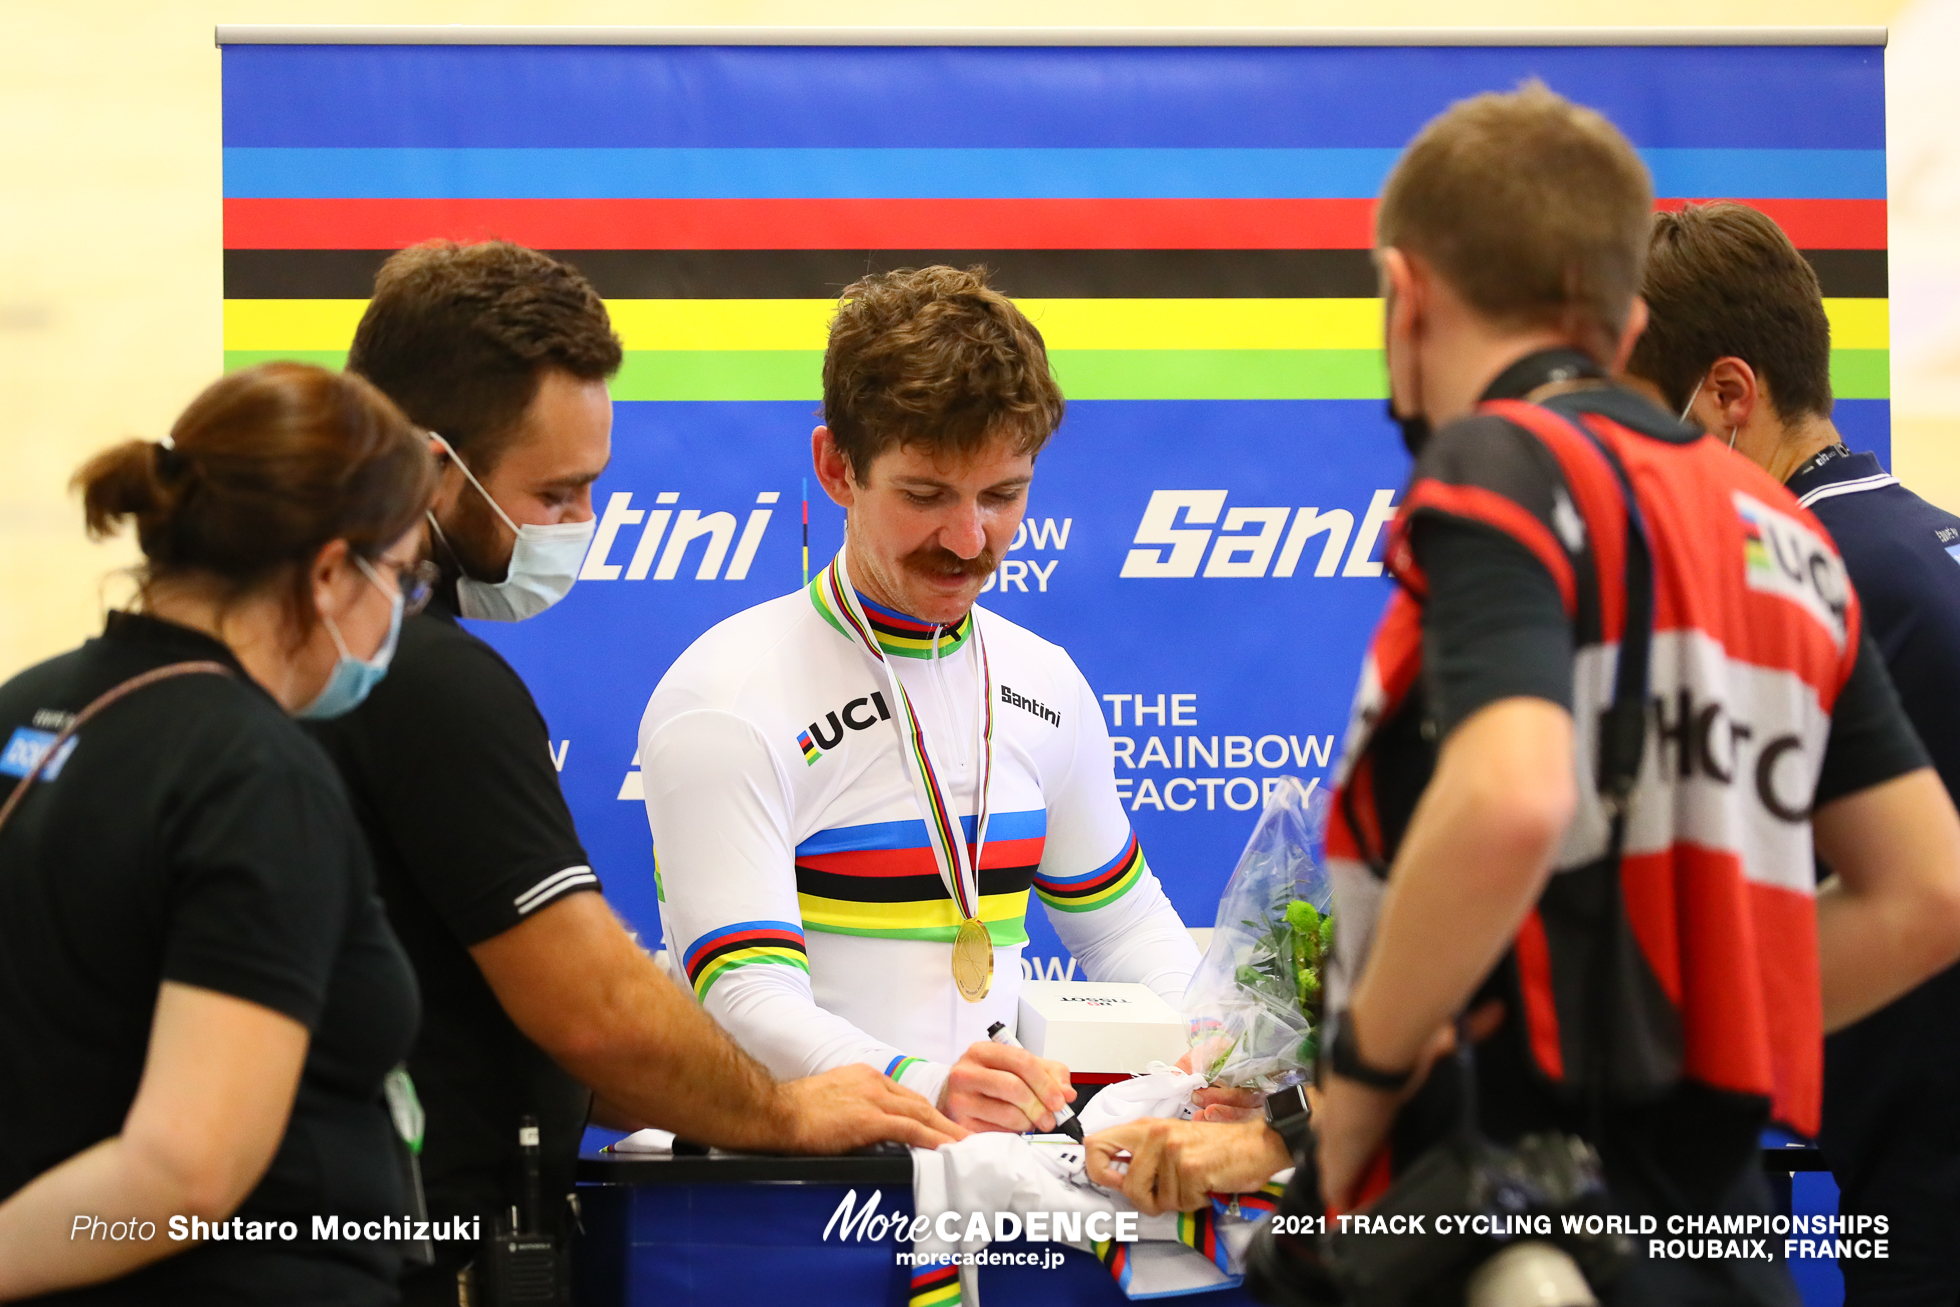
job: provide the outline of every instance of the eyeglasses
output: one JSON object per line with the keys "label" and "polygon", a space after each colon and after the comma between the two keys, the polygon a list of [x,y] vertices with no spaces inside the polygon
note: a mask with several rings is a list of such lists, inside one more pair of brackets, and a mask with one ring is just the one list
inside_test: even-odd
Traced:
{"label": "eyeglasses", "polygon": [[440,568],[431,560],[423,559],[411,564],[400,564],[384,557],[376,561],[394,569],[403,602],[403,616],[415,616],[426,607],[440,578]]}

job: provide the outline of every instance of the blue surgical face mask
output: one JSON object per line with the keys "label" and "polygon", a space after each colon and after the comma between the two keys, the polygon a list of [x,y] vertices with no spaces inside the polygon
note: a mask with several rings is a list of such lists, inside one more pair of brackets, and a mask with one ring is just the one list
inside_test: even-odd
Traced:
{"label": "blue surgical face mask", "polygon": [[[491,583],[464,575],[458,577],[456,592],[461,617],[502,622],[518,622],[541,613],[565,597],[574,584],[597,527],[597,518],[551,525],[517,524],[486,490],[445,439],[432,433],[466,478],[513,533],[515,541],[505,580]],[[431,512],[429,520],[439,539],[443,532]]]}
{"label": "blue surgical face mask", "polygon": [[392,611],[389,632],[371,660],[354,657],[330,615],[321,614],[339,655],[324,687],[314,699],[295,713],[296,717],[308,720],[321,720],[339,717],[355,709],[385,676],[397,644],[403,620],[404,599],[399,586],[386,586],[365,559],[355,557],[354,561],[371,583],[391,597]]}

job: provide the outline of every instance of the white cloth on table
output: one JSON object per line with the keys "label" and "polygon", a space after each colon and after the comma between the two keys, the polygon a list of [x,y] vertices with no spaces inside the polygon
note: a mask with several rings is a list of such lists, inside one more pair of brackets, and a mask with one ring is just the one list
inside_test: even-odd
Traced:
{"label": "white cloth on table", "polygon": [[1153,1117],[1187,1120],[1193,1115],[1192,1096],[1207,1083],[1201,1074],[1184,1072],[1160,1062],[1152,1062],[1147,1073],[1105,1086],[1076,1114],[1086,1135],[1134,1120]]}
{"label": "white cloth on table", "polygon": [[647,1128],[627,1135],[609,1146],[608,1151],[618,1154],[661,1155],[672,1156],[675,1137],[674,1132],[653,1128]]}
{"label": "white cloth on table", "polygon": [[[1175,1212],[1153,1217],[1140,1215],[1125,1198],[1091,1183],[1085,1171],[1086,1148],[1063,1136],[1025,1136],[988,1131],[933,1150],[913,1149],[915,1215],[928,1218],[925,1235],[913,1245],[918,1260],[976,1254],[988,1246],[999,1228],[994,1214],[1010,1212],[1023,1219],[1029,1212],[1079,1214],[1084,1220],[1079,1232],[1066,1222],[1061,1238],[1049,1229],[1049,1239],[1096,1255],[1100,1249],[1089,1237],[1088,1215],[1107,1214],[1094,1224],[1114,1235],[1116,1214],[1132,1214],[1137,1241],[1123,1246],[1121,1266],[1111,1266],[1121,1288],[1131,1298],[1168,1296],[1236,1286],[1241,1281],[1245,1249],[1263,1212],[1228,1217],[1211,1211],[1187,1218]],[[1216,1260],[1180,1241],[1181,1225],[1208,1220],[1216,1231]],[[962,1307],[979,1307],[977,1266],[961,1264]],[[940,1236],[939,1217],[945,1212],[959,1213],[958,1238],[946,1239]]]}

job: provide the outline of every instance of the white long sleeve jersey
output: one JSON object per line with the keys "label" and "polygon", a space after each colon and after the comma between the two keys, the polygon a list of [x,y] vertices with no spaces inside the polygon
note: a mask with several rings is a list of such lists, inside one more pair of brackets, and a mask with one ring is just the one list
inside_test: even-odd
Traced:
{"label": "white long sleeve jersey", "polygon": [[977,621],[993,674],[995,719],[989,826],[979,869],[980,910],[996,951],[993,988],[982,1002],[964,1002],[953,982],[950,951],[959,916],[938,874],[877,664],[840,628],[814,587],[756,606],[711,628],[674,663],[654,692],[641,724],[641,758],[666,942],[707,1011],[779,1077],[794,1078],[859,1061],[936,1100],[952,1063],[996,1021],[1016,1023],[1029,889],[1038,894],[1059,937],[1092,979],[1143,982],[1175,1005],[1199,959],[1195,945],[1148,867],[1114,787],[1110,742],[1093,692],[1064,650],[977,606],[957,627],[938,628],[862,601],[913,705],[971,840],[977,803]]}

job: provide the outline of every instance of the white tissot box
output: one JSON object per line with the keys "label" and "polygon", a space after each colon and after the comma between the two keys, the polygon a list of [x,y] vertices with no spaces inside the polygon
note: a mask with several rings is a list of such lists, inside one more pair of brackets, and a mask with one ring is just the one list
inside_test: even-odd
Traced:
{"label": "white tissot box", "polygon": [[1187,1023],[1181,1014],[1146,986],[1138,983],[1026,980],[1022,985],[1019,1003],[1017,1039],[1024,1047],[1040,1056],[1064,1062],[1075,1074],[1143,1073],[1152,1060],[1174,1063],[1187,1048]]}

